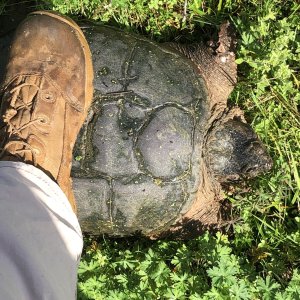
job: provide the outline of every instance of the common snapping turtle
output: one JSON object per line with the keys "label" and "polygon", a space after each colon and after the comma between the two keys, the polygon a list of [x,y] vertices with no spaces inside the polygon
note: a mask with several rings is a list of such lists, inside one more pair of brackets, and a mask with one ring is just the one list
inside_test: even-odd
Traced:
{"label": "common snapping turtle", "polygon": [[73,180],[79,215],[83,229],[95,234],[106,233],[113,235],[126,235],[137,232],[154,237],[162,236],[172,232],[181,236],[198,233],[207,225],[217,223],[221,196],[221,184],[244,177],[252,177],[270,168],[271,161],[264,147],[251,128],[245,121],[241,110],[237,108],[227,109],[227,99],[236,81],[236,68],[234,52],[234,35],[228,23],[221,25],[217,49],[206,48],[202,45],[157,44],[141,37],[132,35],[107,27],[94,27],[84,29],[92,52],[95,74],[95,100],[86,123],[81,132],[74,155],[78,161],[74,163]]}
{"label": "common snapping turtle", "polygon": [[[221,198],[221,184],[244,177],[252,177],[270,168],[271,161],[264,147],[246,121],[240,108],[227,108],[227,99],[236,82],[236,68],[234,52],[234,39],[229,24],[223,24],[220,29],[218,45],[214,48],[202,45],[158,44],[136,35],[130,35],[119,30],[103,26],[87,26],[84,30],[92,51],[95,75],[94,88],[94,102],[76,143],[73,166],[73,185],[78,206],[78,215],[83,231],[94,234],[127,235],[138,232],[151,237],[164,236],[171,233],[181,236],[198,233],[211,224],[217,224]],[[9,42],[9,36],[4,36],[0,42],[1,53],[5,53]],[[5,62],[2,58],[2,69],[0,63],[0,78]]]}

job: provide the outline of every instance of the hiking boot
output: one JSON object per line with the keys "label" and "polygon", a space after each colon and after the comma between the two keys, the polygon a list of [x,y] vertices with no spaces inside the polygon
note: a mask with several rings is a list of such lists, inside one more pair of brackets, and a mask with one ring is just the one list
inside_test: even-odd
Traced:
{"label": "hiking boot", "polygon": [[87,42],[80,28],[70,19],[53,12],[39,11],[29,15],[18,28],[11,48],[10,57],[0,95],[2,102],[0,112],[0,159],[20,161],[35,165],[56,181],[68,198],[74,211],[76,211],[76,207],[70,177],[73,147],[78,133],[86,117],[89,106],[92,100],[93,86],[92,88],[93,73],[91,55]]}

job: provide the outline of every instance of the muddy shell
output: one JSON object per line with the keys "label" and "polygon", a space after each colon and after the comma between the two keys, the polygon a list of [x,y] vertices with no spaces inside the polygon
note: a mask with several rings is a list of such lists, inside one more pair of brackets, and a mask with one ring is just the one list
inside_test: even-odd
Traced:
{"label": "muddy shell", "polygon": [[138,36],[131,35],[108,27],[93,27],[84,31],[90,45],[94,64],[94,102],[75,145],[73,168],[73,185],[78,205],[78,214],[83,230],[95,234],[127,235],[138,232],[147,235],[163,231],[176,221],[182,213],[188,210],[195,197],[199,184],[199,173],[201,162],[201,152],[205,128],[209,118],[207,90],[204,81],[190,60],[172,50]]}

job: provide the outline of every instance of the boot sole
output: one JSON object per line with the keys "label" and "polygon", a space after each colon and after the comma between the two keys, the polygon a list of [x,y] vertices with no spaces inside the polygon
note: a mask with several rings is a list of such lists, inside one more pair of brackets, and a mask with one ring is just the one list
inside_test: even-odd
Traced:
{"label": "boot sole", "polygon": [[87,41],[82,31],[78,25],[70,18],[62,15],[56,12],[50,11],[37,11],[29,14],[32,15],[45,15],[56,19],[66,24],[76,31],[75,33],[82,47],[84,54],[85,58],[86,76],[85,92],[86,96],[85,98],[84,115],[84,119],[82,122],[86,119],[87,111],[92,101],[93,95],[93,79],[94,75],[93,70],[92,55]]}

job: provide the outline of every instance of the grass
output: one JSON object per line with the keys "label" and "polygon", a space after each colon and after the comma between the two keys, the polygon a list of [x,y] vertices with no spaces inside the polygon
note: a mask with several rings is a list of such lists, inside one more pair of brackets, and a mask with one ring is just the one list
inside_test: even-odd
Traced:
{"label": "grass", "polygon": [[76,17],[92,19],[96,22],[109,23],[127,30],[138,32],[158,41],[185,39],[194,40],[198,32],[208,36],[222,21],[230,19],[238,33],[238,84],[229,100],[232,105],[236,104],[243,108],[247,118],[267,147],[274,160],[274,167],[270,173],[250,182],[226,197],[232,203],[232,221],[225,226],[223,232],[213,236],[208,234],[189,241],[153,241],[131,238],[118,240],[101,238],[94,240],[86,238],[86,246],[79,270],[78,299],[286,299],[300,299],[300,168],[300,92],[299,64],[300,58],[300,5],[298,0],[245,0],[182,0],[176,1],[146,0],[75,0],[69,1],[51,0],[45,6]]}

